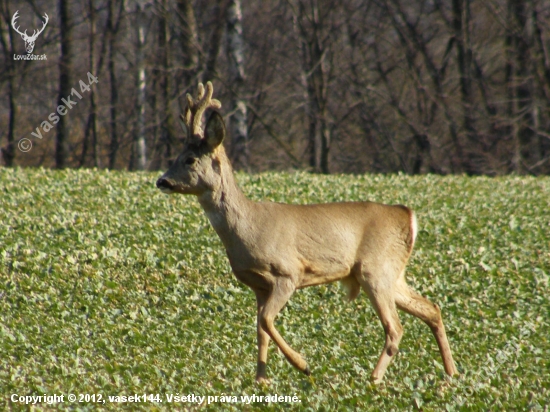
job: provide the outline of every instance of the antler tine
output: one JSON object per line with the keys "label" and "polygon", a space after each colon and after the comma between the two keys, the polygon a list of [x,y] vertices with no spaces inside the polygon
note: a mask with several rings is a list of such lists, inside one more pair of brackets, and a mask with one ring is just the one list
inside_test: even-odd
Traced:
{"label": "antler tine", "polygon": [[43,22],[43,26],[41,29],[37,30],[33,30],[33,35],[31,36],[30,37],[31,40],[36,40],[36,39],[44,30],[49,20],[47,13],[44,13],[46,14],[42,17],[46,20]]}
{"label": "antler tine", "polygon": [[26,36],[26,29],[24,33],[22,33],[19,29],[20,25],[16,27],[16,21],[19,17],[18,13],[18,9],[14,14],[12,18],[12,26],[16,32],[22,36]]}
{"label": "antler tine", "polygon": [[[185,110],[185,114],[181,116],[181,117],[184,122],[187,128],[189,134],[193,132],[192,127],[191,128],[194,115],[196,112],[196,107],[202,97],[204,90],[202,83],[199,83],[197,95],[197,99],[195,100],[190,93],[186,93],[187,105]],[[201,92],[202,89],[202,94]]]}
{"label": "antler tine", "polygon": [[218,109],[221,108],[221,102],[216,99],[212,99],[213,91],[213,86],[209,80],[206,85],[206,91],[203,84],[199,83],[198,87],[197,98],[195,101],[191,102],[190,96],[188,94],[188,102],[191,109],[188,114],[186,111],[186,118],[188,118],[190,124],[192,120],[192,126],[190,129],[193,134],[203,137],[203,131],[201,125],[202,115],[207,108],[214,108]]}
{"label": "antler tine", "polygon": [[188,106],[189,108],[193,108],[194,104],[194,101],[191,95],[192,94],[187,93],[186,96],[188,102]]}
{"label": "antler tine", "polygon": [[198,85],[197,98],[197,102],[201,100],[204,96],[204,91],[205,91],[203,83],[200,82]]}

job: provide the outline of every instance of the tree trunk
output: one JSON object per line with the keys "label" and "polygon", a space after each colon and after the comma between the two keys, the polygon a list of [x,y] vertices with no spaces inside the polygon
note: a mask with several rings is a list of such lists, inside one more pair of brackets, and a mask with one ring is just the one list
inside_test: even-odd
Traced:
{"label": "tree trunk", "polygon": [[212,81],[216,76],[216,67],[217,57],[219,53],[223,33],[225,16],[228,0],[218,0],[215,5],[213,11],[214,17],[212,30],[212,34],[210,38],[206,61],[205,69],[202,75],[202,80],[204,84],[207,81]]}
{"label": "tree trunk", "polygon": [[145,33],[146,23],[146,19],[144,7],[139,1],[136,1],[136,22],[137,38],[136,59],[137,81],[137,131],[134,142],[134,160],[133,169],[142,170],[146,170],[146,147],[145,124],[146,76],[144,60]]}
{"label": "tree trunk", "polygon": [[111,1],[109,4],[107,21],[108,39],[108,67],[110,86],[110,103],[109,107],[110,117],[109,122],[110,138],[109,161],[109,169],[115,169],[118,155],[119,145],[119,141],[117,131],[117,115],[118,93],[118,88],[116,76],[114,54],[115,54],[116,34],[118,30],[122,7],[123,7],[123,1],[119,1],[120,8],[117,20],[115,24],[115,18],[117,1]]}
{"label": "tree trunk", "polygon": [[[190,0],[179,0],[177,3],[177,7],[181,31],[181,42],[184,67],[186,72],[190,74],[197,70],[199,61],[198,46],[197,24],[193,7],[193,2]],[[184,83],[187,84],[192,76],[185,76],[188,80]]]}
{"label": "tree trunk", "polygon": [[9,8],[7,10],[7,3],[1,3],[0,8],[2,14],[0,17],[0,40],[2,44],[4,52],[4,59],[6,63],[6,69],[8,80],[8,101],[9,109],[7,137],[7,143],[6,147],[1,149],[3,159],[5,166],[12,167],[14,163],[16,151],[15,150],[15,138],[14,134],[17,115],[17,108],[15,92],[15,80],[16,72],[13,57],[14,52],[13,43],[13,32],[8,22],[4,20],[5,16],[10,16]]}
{"label": "tree trunk", "polygon": [[327,103],[327,95],[328,71],[326,61],[326,56],[329,51],[327,46],[322,43],[320,36],[324,28],[319,16],[319,6],[316,0],[311,2],[309,11],[302,0],[297,3],[297,12],[294,17],[294,26],[300,42],[300,46],[302,69],[302,79],[306,92],[306,112],[308,119],[308,143],[307,148],[309,164],[314,172],[329,173],[328,157],[330,146],[330,130],[328,126],[326,109]]}
{"label": "tree trunk", "polygon": [[506,73],[511,76],[509,88],[509,96],[512,100],[510,110],[512,115],[509,119],[514,119],[513,132],[512,136],[514,147],[513,165],[514,171],[520,174],[526,173],[532,165],[539,161],[539,148],[535,141],[536,137],[534,133],[533,97],[529,70],[530,58],[530,46],[527,35],[527,12],[524,0],[509,0],[508,7],[508,13],[510,38],[512,58]]}
{"label": "tree trunk", "polygon": [[8,86],[9,114],[9,120],[7,140],[7,148],[2,150],[4,161],[6,166],[11,167],[14,165],[15,155],[15,142],[14,133],[16,121],[17,113],[17,106],[15,101],[14,78],[15,76],[13,63],[10,68],[10,77]]}
{"label": "tree trunk", "polygon": [[167,0],[158,0],[157,7],[159,21],[158,38],[158,61],[160,64],[155,71],[155,75],[157,87],[156,98],[159,103],[159,107],[155,111],[156,121],[156,125],[158,132],[155,141],[154,153],[151,165],[152,170],[159,170],[165,168],[172,154],[172,146],[175,140],[175,133],[170,103],[172,89],[169,72],[169,68],[172,67],[172,62],[170,44],[170,32],[168,22],[168,17],[170,12]]}
{"label": "tree trunk", "polygon": [[232,139],[230,154],[234,166],[238,169],[249,170],[249,155],[247,121],[247,110],[245,102],[241,98],[241,94],[243,90],[245,74],[244,55],[244,44],[242,30],[242,17],[241,4],[240,0],[231,0],[228,6],[226,15],[227,29],[227,56],[228,62],[229,80],[231,87],[231,94],[230,111],[232,114],[229,120],[229,125],[230,135]]}
{"label": "tree trunk", "polygon": [[470,9],[470,0],[453,0],[453,22],[454,34],[456,41],[458,70],[460,75],[460,85],[462,108],[462,125],[468,144],[469,149],[462,161],[465,171],[470,174],[480,174],[480,164],[483,160],[483,152],[479,141],[479,137],[475,128],[475,122],[473,114],[472,105],[474,101],[472,90],[472,51],[470,45],[469,33]]}
{"label": "tree trunk", "polygon": [[[92,87],[90,91],[90,107],[89,120],[91,125],[90,128],[92,135],[93,163],[95,167],[101,167],[101,162],[99,150],[99,145],[97,131],[97,109],[94,88]],[[94,44],[96,30],[95,11],[93,0],[89,0],[90,26],[89,49],[89,70],[92,75],[96,75],[95,46],[95,42]]]}
{"label": "tree trunk", "polygon": [[[57,102],[57,106],[65,105],[62,100],[70,96],[71,85],[70,81],[71,67],[71,62],[70,58],[72,38],[71,24],[69,20],[69,0],[59,0],[58,6],[59,8],[61,53],[59,60],[59,90]],[[68,144],[69,130],[66,116],[59,116],[59,121],[57,125],[55,163],[57,168],[61,169],[66,167],[68,162]]]}
{"label": "tree trunk", "polygon": [[534,88],[538,90],[538,98],[541,102],[540,107],[540,116],[543,120],[536,130],[540,148],[540,157],[539,166],[534,167],[533,172],[537,174],[546,174],[550,173],[550,138],[541,136],[539,128],[546,136],[550,135],[550,61],[547,60],[544,44],[544,36],[539,17],[538,5],[536,1],[532,0],[528,3],[530,3],[532,17],[531,20],[533,27],[533,61],[535,77],[539,87]]}

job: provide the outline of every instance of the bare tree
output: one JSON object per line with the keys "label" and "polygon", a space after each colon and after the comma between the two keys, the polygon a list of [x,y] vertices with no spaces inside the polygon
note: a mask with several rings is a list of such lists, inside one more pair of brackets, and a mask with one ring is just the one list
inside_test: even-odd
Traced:
{"label": "bare tree", "polygon": [[453,12],[453,24],[454,35],[453,39],[456,46],[457,64],[460,77],[460,87],[462,107],[462,127],[470,149],[465,161],[468,163],[465,168],[469,173],[479,174],[480,170],[474,159],[483,157],[483,151],[479,143],[478,134],[475,126],[475,122],[473,106],[475,102],[473,94],[472,82],[473,78],[472,72],[473,66],[473,59],[470,41],[470,0],[453,0],[452,4]]}
{"label": "bare tree", "polygon": [[531,91],[529,75],[528,59],[529,47],[526,37],[527,22],[526,7],[524,0],[508,0],[508,9],[509,55],[508,81],[510,104],[509,114],[511,120],[518,115],[519,119],[513,122],[512,136],[514,151],[512,161],[513,169],[518,173],[523,173],[527,170],[528,164],[533,161],[531,149],[533,134],[533,117],[529,106],[531,101]]}
{"label": "bare tree", "polygon": [[136,51],[136,63],[137,95],[136,109],[137,115],[137,131],[135,135],[133,157],[133,163],[131,168],[138,170],[145,170],[147,165],[146,148],[145,112],[146,98],[146,87],[147,85],[144,52],[146,38],[147,18],[145,11],[148,2],[141,0],[135,0],[135,7],[136,37],[137,38]]}
{"label": "bare tree", "polygon": [[[59,15],[40,35],[39,51],[49,56],[45,62],[13,58],[19,39],[10,25],[12,2],[0,0],[0,96],[0,137],[4,164],[67,167],[101,165],[134,169],[163,168],[182,146],[179,130],[173,125],[189,88],[199,80],[214,80],[219,86],[221,100],[228,106],[227,121],[232,138],[229,152],[236,166],[250,171],[307,167],[317,172],[376,172],[498,174],[509,173],[550,174],[550,10],[544,0],[497,0],[483,3],[469,0],[382,0],[378,1],[338,0],[216,0],[212,3],[189,0],[87,0],[83,4],[58,0]],[[83,96],[70,115],[61,116],[57,126],[33,124],[59,106],[77,84],[72,75],[90,72],[106,81]],[[21,2],[21,30],[28,29],[43,16],[40,4],[30,0]],[[31,152],[21,154],[17,148],[18,133],[36,135]],[[41,139],[56,128],[55,139]],[[23,81],[30,75],[34,82]]]}
{"label": "bare tree", "polygon": [[155,6],[158,22],[157,42],[158,46],[157,51],[157,63],[153,73],[155,85],[154,101],[155,105],[154,113],[156,120],[156,128],[154,150],[153,156],[151,160],[151,168],[157,170],[167,166],[163,160],[171,159],[172,154],[172,147],[174,143],[176,133],[174,128],[170,102],[172,96],[171,91],[173,87],[169,70],[172,66],[173,59],[170,44],[170,28],[169,17],[171,13],[171,9],[167,0],[157,0]]}
{"label": "bare tree", "polygon": [[211,34],[205,49],[207,49],[205,67],[202,75],[202,79],[204,82],[212,80],[217,77],[217,61],[220,50],[223,33],[225,25],[225,18],[227,6],[229,0],[217,0],[212,7],[211,20],[209,23],[209,27],[211,27]]}
{"label": "bare tree", "polygon": [[[62,106],[65,98],[69,97],[71,86],[70,80],[71,70],[72,36],[72,27],[69,12],[69,0],[59,0],[58,4],[60,24],[60,36],[61,54],[59,60],[59,89],[57,103],[58,106]],[[68,147],[69,129],[67,116],[61,115],[57,124],[56,147],[55,159],[57,168],[64,168],[68,166],[68,157],[69,151]]]}
{"label": "bare tree", "polygon": [[308,132],[308,148],[309,164],[312,169],[318,172],[329,173],[328,158],[331,134],[327,115],[328,91],[331,51],[331,34],[330,19],[335,3],[330,3],[314,1],[297,0],[295,4],[291,4],[294,16],[294,27],[299,40],[299,45],[302,68],[302,79],[307,98],[306,111],[309,123]]}
{"label": "bare tree", "polygon": [[550,137],[547,132],[550,128],[550,61],[545,45],[545,37],[543,25],[547,24],[540,10],[545,8],[545,2],[534,0],[529,1],[531,9],[531,18],[533,29],[533,44],[532,51],[535,79],[538,86],[536,88],[539,92],[538,97],[540,105],[539,119],[537,123],[537,134],[539,138],[540,146],[540,161],[532,166],[533,173],[550,173]]}
{"label": "bare tree", "polygon": [[199,65],[199,49],[198,30],[192,0],[176,0],[176,8],[178,16],[179,30],[176,32],[181,44],[181,51],[183,63],[183,82],[187,85],[195,75]]}
{"label": "bare tree", "polygon": [[13,32],[9,28],[10,20],[11,16],[7,2],[3,0],[0,3],[0,41],[2,45],[4,58],[6,64],[4,69],[8,84],[8,88],[7,97],[9,109],[9,114],[7,132],[7,146],[1,148],[2,157],[6,166],[10,167],[14,165],[15,155],[15,128],[17,117],[17,110],[15,84],[16,71],[12,57],[14,53],[13,40]]}
{"label": "bare tree", "polygon": [[[80,167],[84,165],[87,153],[90,133],[91,133],[92,141],[93,164],[96,168],[101,166],[97,128],[97,108],[94,88],[91,88],[90,93],[90,106],[86,128],[83,141],[83,148],[80,161]],[[88,39],[89,43],[89,72],[93,74],[96,73],[97,66],[96,63],[95,38],[96,34],[96,14],[95,7],[92,0],[88,0],[88,9],[90,25],[90,31]]]}
{"label": "bare tree", "polygon": [[116,75],[115,58],[117,34],[119,30],[122,13],[124,9],[124,0],[115,0],[109,2],[108,10],[107,23],[108,60],[107,64],[108,68],[110,87],[109,122],[110,141],[109,160],[109,168],[114,169],[117,161],[119,146],[119,141],[117,129],[117,111],[118,99],[118,85]]}
{"label": "bare tree", "polygon": [[247,121],[247,111],[246,104],[242,97],[245,75],[245,54],[243,37],[241,0],[231,0],[228,6],[226,15],[227,29],[227,52],[229,83],[231,91],[229,128],[232,139],[230,154],[233,163],[237,169],[249,170],[249,151]]}

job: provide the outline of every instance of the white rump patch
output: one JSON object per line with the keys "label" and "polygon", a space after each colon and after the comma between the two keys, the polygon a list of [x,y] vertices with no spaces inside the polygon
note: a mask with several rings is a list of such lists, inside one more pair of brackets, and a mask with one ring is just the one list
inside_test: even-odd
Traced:
{"label": "white rump patch", "polygon": [[412,241],[413,245],[414,245],[416,238],[418,232],[416,215],[415,215],[414,211],[411,211],[410,218],[410,226],[412,234]]}

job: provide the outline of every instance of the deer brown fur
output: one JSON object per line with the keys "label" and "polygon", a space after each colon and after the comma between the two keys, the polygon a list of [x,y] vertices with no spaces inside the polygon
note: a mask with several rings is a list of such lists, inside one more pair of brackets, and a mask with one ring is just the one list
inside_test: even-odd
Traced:
{"label": "deer brown fur", "polygon": [[438,344],[446,373],[451,376],[457,374],[439,308],[410,288],[405,281],[405,267],[413,248],[417,232],[416,219],[413,211],[402,205],[391,206],[370,202],[352,202],[309,205],[294,205],[269,202],[254,202],[245,197],[236,183],[231,165],[222,144],[226,131],[222,116],[214,110],[203,131],[201,124],[202,113],[208,108],[219,108],[222,104],[212,98],[212,85],[209,81],[205,90],[201,83],[196,101],[188,95],[188,104],[182,125],[187,134],[185,147],[173,165],[157,182],[157,187],[166,193],[195,194],[224,245],[233,271],[238,280],[250,287],[256,295],[258,355],[256,381],[266,381],[267,348],[271,338],[291,364],[309,376],[310,371],[303,357],[289,346],[274,326],[276,316],[297,289],[341,280],[348,291],[348,299],[354,299],[362,289],[366,292],[382,324],[386,337],[384,347],[371,378],[377,382],[382,379],[388,365],[396,354],[403,332],[397,311],[399,309],[418,317],[430,327]]}

